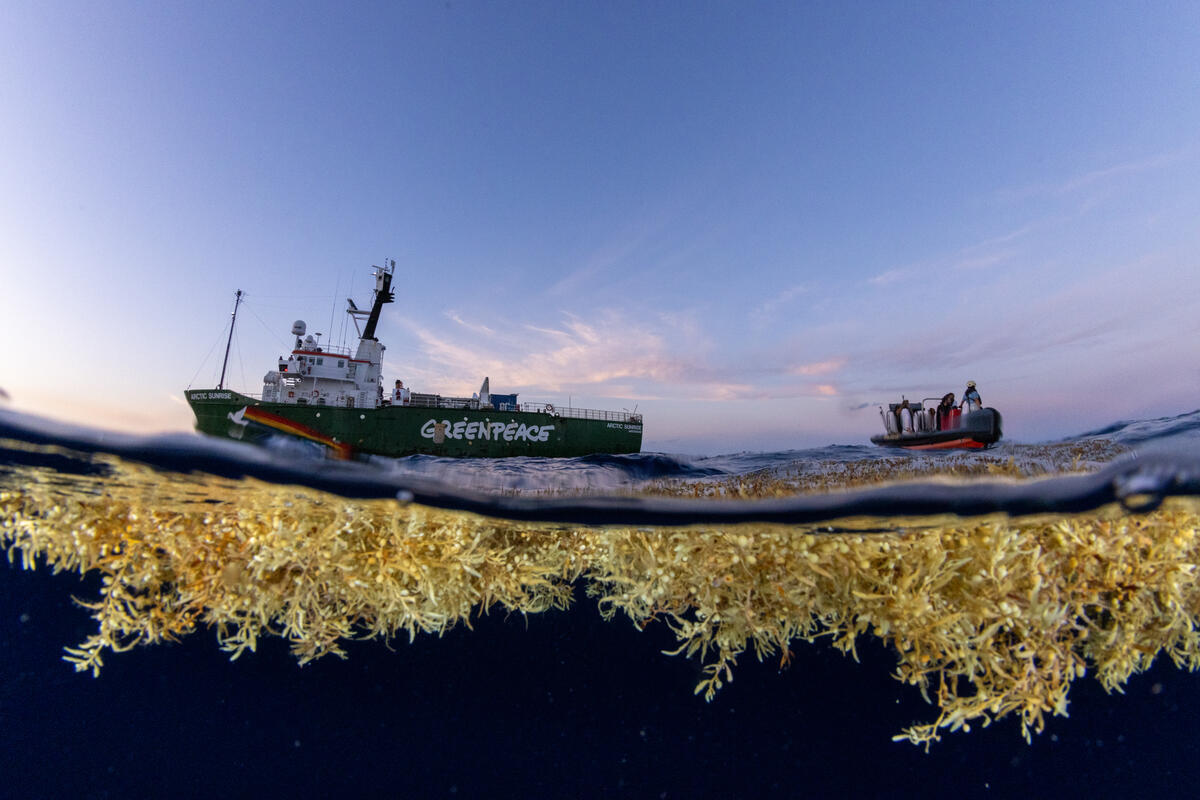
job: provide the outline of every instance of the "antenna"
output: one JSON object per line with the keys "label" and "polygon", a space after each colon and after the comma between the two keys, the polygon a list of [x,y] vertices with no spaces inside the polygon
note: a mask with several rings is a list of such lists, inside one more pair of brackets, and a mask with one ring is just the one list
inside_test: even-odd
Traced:
{"label": "antenna", "polygon": [[235,305],[232,314],[230,330],[223,362],[221,376],[218,384],[217,389],[223,389],[223,386],[234,328],[236,324],[236,318],[238,307],[241,301],[243,292],[240,289],[236,291],[235,300]]}
{"label": "antenna", "polygon": [[331,342],[333,338],[332,330],[334,330],[335,322],[335,317],[340,286],[340,272],[339,272],[335,286],[335,291],[333,297],[333,301],[331,305],[331,311],[329,327],[331,331]]}

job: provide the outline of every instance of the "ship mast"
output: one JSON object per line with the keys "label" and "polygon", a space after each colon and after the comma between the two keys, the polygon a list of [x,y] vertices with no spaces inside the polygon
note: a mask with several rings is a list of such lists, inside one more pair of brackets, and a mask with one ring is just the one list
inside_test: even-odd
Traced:
{"label": "ship mast", "polygon": [[227,364],[231,345],[232,337],[236,323],[236,318],[238,307],[242,298],[242,290],[238,289],[236,293],[235,298],[235,305],[232,314],[232,319],[222,369],[220,380],[216,389],[223,389],[223,385],[225,377]]}
{"label": "ship mast", "polygon": [[372,306],[365,329],[361,337],[364,340],[375,340],[376,327],[379,320],[383,305],[394,302],[394,294],[391,289],[392,272],[396,263],[392,259],[389,266],[386,261],[384,267],[375,267],[379,270],[376,274],[377,283]]}

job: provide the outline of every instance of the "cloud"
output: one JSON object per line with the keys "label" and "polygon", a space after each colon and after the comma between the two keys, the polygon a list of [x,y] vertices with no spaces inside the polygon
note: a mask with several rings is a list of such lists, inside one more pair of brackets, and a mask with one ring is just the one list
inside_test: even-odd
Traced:
{"label": "cloud", "polygon": [[[456,375],[471,374],[487,374],[503,365],[503,360],[479,347],[462,345],[438,335],[426,328],[414,328],[412,332],[417,340],[418,349],[424,357],[425,361],[438,366],[434,367],[427,366],[423,368],[413,365],[409,366],[408,371],[418,379],[435,380],[444,379],[447,372]],[[437,389],[426,388],[421,391],[437,391]]]}
{"label": "cloud", "polygon": [[1187,149],[1162,153],[1094,170],[1072,178],[1050,189],[1053,193],[1064,194],[1105,182],[1116,176],[1131,175],[1159,169],[1177,162],[1187,156]]}
{"label": "cloud", "polygon": [[[679,311],[640,318],[609,309],[591,315],[561,314],[557,324],[495,325],[486,320],[467,326],[457,314],[446,314],[447,325],[428,327],[405,322],[410,334],[404,337],[418,356],[403,367],[405,382],[417,389],[452,395],[473,392],[486,374],[496,391],[646,400],[676,400],[718,402],[834,396],[840,392],[827,381],[819,384],[788,380],[788,376],[817,378],[839,372],[847,361],[842,357],[788,367],[773,358],[742,355],[734,366],[713,363],[710,345],[694,314]],[[494,331],[489,337],[476,335],[482,329]],[[396,371],[389,360],[388,371]]]}
{"label": "cloud", "polygon": [[[1087,371],[1116,376],[1125,370],[1123,359],[1132,361],[1150,354],[1182,350],[1196,324],[1198,301],[1183,290],[1195,265],[1191,253],[1137,258],[1102,273],[1089,270],[1087,280],[1069,281],[1053,290],[1039,290],[1018,277],[989,283],[986,292],[962,295],[971,299],[930,315],[913,314],[903,306],[872,309],[866,315],[875,326],[864,331],[824,335],[825,352],[842,352],[853,367],[838,372],[839,388],[859,401],[868,394],[931,389],[969,377],[984,380],[1003,375],[1006,380],[1035,373],[1048,385],[1077,380],[1077,375]],[[823,351],[815,336],[807,338],[817,355]],[[870,331],[902,331],[898,335],[877,336]],[[1129,387],[1126,393],[1142,391],[1141,387]]]}
{"label": "cloud", "polygon": [[891,269],[868,279],[868,283],[877,286],[888,286],[909,277],[912,273],[912,269]]}
{"label": "cloud", "polygon": [[866,283],[879,287],[888,287],[899,283],[941,274],[947,271],[971,271],[988,269],[1012,260],[1022,253],[1011,244],[1025,237],[1036,229],[1037,224],[1028,224],[1016,229],[961,248],[951,254],[939,256],[887,270],[868,279]]}
{"label": "cloud", "polygon": [[1034,230],[1036,226],[1033,224],[1028,224],[1009,232],[992,237],[967,248],[962,252],[989,249],[999,245],[1007,244],[1026,236]]}
{"label": "cloud", "polygon": [[459,325],[475,333],[485,336],[494,336],[495,332],[492,328],[481,324],[464,320],[457,312],[452,311],[445,312],[446,317]]}
{"label": "cloud", "polygon": [[[572,314],[563,314],[559,325],[525,325],[515,328],[482,324],[466,325],[455,315],[446,315],[456,325],[450,330],[436,330],[425,327],[408,326],[420,357],[409,368],[409,373],[426,385],[423,390],[447,392],[466,391],[487,374],[499,391],[536,391],[559,392],[573,390],[599,395],[613,395],[615,386],[624,391],[698,381],[708,370],[674,354],[667,335],[672,330],[655,320],[639,321],[608,310],[588,319]],[[493,331],[487,338],[476,335],[482,330]]]}
{"label": "cloud", "polygon": [[1010,260],[1016,255],[1016,251],[1011,250],[973,255],[965,254],[951,264],[951,268],[958,271],[967,271],[987,269]]}
{"label": "cloud", "polygon": [[847,361],[846,357],[838,357],[826,361],[804,364],[788,368],[787,373],[799,376],[813,376],[824,375],[836,372],[840,370],[846,365]]}
{"label": "cloud", "polygon": [[758,328],[764,327],[774,321],[778,314],[780,309],[789,304],[798,297],[808,292],[808,286],[801,284],[796,284],[785,289],[764,302],[751,312],[751,321]]}
{"label": "cloud", "polygon": [[588,287],[602,279],[610,283],[617,279],[626,279],[641,270],[661,266],[663,260],[670,260],[680,254],[664,254],[657,245],[665,227],[677,212],[668,203],[666,207],[641,212],[630,217],[622,229],[613,233],[609,240],[600,244],[587,254],[562,267],[562,276],[545,290],[547,297],[572,297],[588,291]]}
{"label": "cloud", "polygon": [[[453,394],[474,392],[486,374],[497,392],[519,392],[529,399],[600,398],[661,402],[792,402],[797,409],[822,407],[831,399],[846,407],[898,391],[940,394],[970,376],[990,385],[1033,373],[1050,386],[1083,369],[1114,370],[1126,350],[1136,352],[1150,341],[1195,330],[1194,303],[1171,294],[1185,280],[1192,263],[1185,254],[1173,259],[1140,259],[1083,280],[1036,292],[1017,274],[980,284],[985,291],[965,291],[935,314],[921,314],[893,298],[855,299],[855,314],[836,314],[836,321],[804,327],[803,360],[796,359],[796,344],[772,337],[732,351],[712,339],[700,314],[684,310],[638,314],[608,308],[535,320],[523,325],[502,324],[498,312],[444,315],[419,329],[413,322],[399,347],[414,355],[400,376],[420,390]],[[987,259],[983,251],[994,246],[994,264],[1011,252],[1025,231],[1018,228],[955,254],[961,261]]]}
{"label": "cloud", "polygon": [[750,384],[728,382],[728,383],[707,382],[699,384],[693,389],[689,391],[689,398],[708,401],[723,401],[764,399],[767,395],[759,388]]}
{"label": "cloud", "polygon": [[1017,188],[1003,189],[996,193],[999,200],[1006,202],[1018,202],[1040,196],[1058,196],[1070,194],[1086,189],[1113,182],[1114,178],[1137,175],[1166,167],[1195,156],[1195,148],[1190,146],[1175,150],[1143,157],[1095,169],[1055,182],[1044,182]]}

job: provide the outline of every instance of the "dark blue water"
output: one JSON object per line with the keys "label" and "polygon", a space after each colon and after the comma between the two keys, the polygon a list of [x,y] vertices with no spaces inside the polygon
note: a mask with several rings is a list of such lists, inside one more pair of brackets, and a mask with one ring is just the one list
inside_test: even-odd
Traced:
{"label": "dark blue water", "polygon": [[[70,597],[96,597],[96,581],[9,566],[0,573],[0,797],[257,797],[261,796],[508,797],[1129,797],[1190,793],[1200,773],[1200,678],[1161,662],[1110,697],[1092,679],[1075,682],[1068,717],[1049,719],[1047,731],[1026,745],[1011,718],[968,734],[947,735],[928,752],[890,739],[898,730],[932,715],[917,691],[892,679],[893,656],[865,641],[858,662],[825,646],[799,646],[787,669],[744,655],[732,683],[710,704],[691,694],[700,667],[695,661],[661,655],[676,643],[667,629],[602,622],[591,599],[578,595],[572,610],[524,617],[484,616],[445,635],[383,645],[375,641],[350,643],[348,660],[325,658],[301,668],[280,639],[264,640],[257,651],[231,663],[207,632],[110,658],[98,679],[76,674],[61,658],[63,645],[85,639],[94,624]],[[906,491],[916,513],[930,507],[981,510],[1003,503],[1031,503],[1064,511],[1137,495],[1194,494],[1200,411],[1165,419],[1130,421],[1047,445],[1003,444],[985,454],[898,454],[855,445],[776,453],[740,453],[708,458],[661,454],[548,461],[452,462],[427,457],[349,466],[183,436],[137,438],[65,427],[0,411],[0,470],[36,464],[65,474],[103,474],[96,453],[115,453],[162,470],[196,470],[269,481],[302,482],[352,497],[410,491],[420,501],[451,508],[480,503],[502,514],[548,506],[556,517],[600,512],[588,502],[607,494],[607,513],[679,512],[694,506],[656,505],[636,493],[657,480],[707,482],[764,472],[785,477],[875,459],[949,470],[983,456],[1035,469],[1098,440],[1104,442],[1091,474],[1008,491],[978,482],[940,494],[937,485]],[[708,504],[715,522],[725,514],[841,514],[848,500],[840,493],[778,503]],[[850,503],[880,502],[870,489],[850,494]],[[55,445],[33,455],[13,442]],[[890,510],[899,496],[884,495]]]}

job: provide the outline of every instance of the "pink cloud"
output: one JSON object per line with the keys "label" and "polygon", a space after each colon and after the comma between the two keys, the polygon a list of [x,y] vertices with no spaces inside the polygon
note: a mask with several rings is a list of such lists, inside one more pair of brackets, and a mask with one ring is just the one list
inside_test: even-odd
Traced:
{"label": "pink cloud", "polygon": [[843,357],[837,357],[829,360],[800,365],[787,369],[790,374],[802,376],[814,376],[830,374],[841,370],[847,362],[847,359]]}

